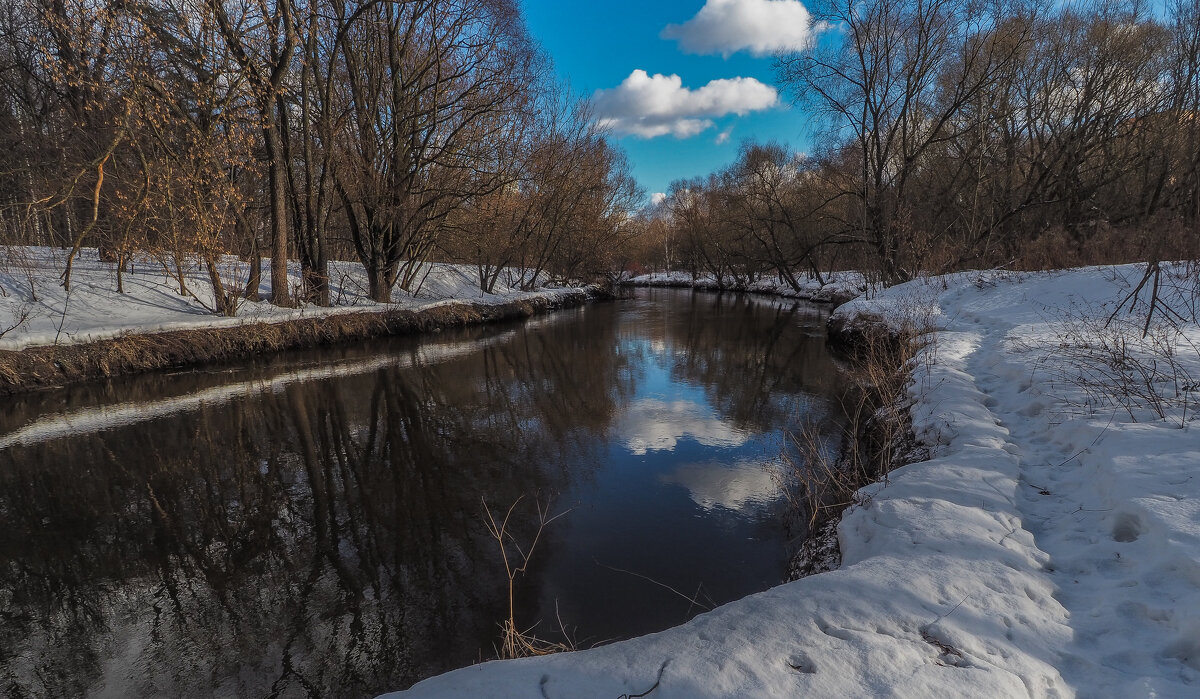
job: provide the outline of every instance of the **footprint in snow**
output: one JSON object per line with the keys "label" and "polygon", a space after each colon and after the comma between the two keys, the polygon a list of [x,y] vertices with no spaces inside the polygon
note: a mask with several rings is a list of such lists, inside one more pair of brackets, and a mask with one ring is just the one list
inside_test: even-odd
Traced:
{"label": "footprint in snow", "polygon": [[1112,536],[1115,541],[1120,542],[1132,542],[1137,540],[1143,532],[1143,526],[1140,518],[1136,515],[1128,513],[1122,513],[1116,517],[1112,531]]}

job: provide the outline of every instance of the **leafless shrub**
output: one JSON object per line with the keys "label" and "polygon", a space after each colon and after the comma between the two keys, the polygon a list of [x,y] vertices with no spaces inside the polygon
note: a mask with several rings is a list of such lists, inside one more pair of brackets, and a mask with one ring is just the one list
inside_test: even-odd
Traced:
{"label": "leafless shrub", "polygon": [[[11,279],[13,284],[19,287],[24,281],[24,300],[28,303],[38,303],[36,265],[30,258],[30,250],[27,246],[0,246],[0,274]],[[4,286],[0,284],[0,296],[6,296],[7,292]],[[17,287],[18,292],[23,291]]]}
{"label": "leafless shrub", "polygon": [[1124,290],[1115,307],[1077,306],[1062,312],[1055,318],[1057,331],[1053,340],[1026,341],[1025,348],[1047,353],[1040,368],[1061,385],[1075,389],[1061,396],[1067,406],[1090,412],[1111,409],[1124,410],[1134,422],[1147,411],[1155,418],[1185,426],[1193,413],[1200,384],[1200,335],[1196,326],[1200,316],[1200,278],[1197,262],[1171,263],[1148,262],[1141,276],[1132,280],[1115,270],[1108,280]]}
{"label": "leafless shrub", "polygon": [[[6,279],[11,280],[10,284],[14,286],[13,292],[22,298],[11,312],[10,322],[0,321],[0,338],[24,324],[32,313],[33,303],[37,302],[34,269],[26,255],[27,248],[17,247],[0,247],[0,298],[9,297],[8,285],[2,282]],[[24,277],[27,290],[20,289],[19,277]]]}
{"label": "leafless shrub", "polygon": [[11,323],[6,326],[0,323],[0,339],[8,333],[16,329],[25,323],[28,319],[31,312],[28,305],[22,305],[13,311],[11,315]]}
{"label": "leafless shrub", "polygon": [[1129,317],[1140,317],[1143,323],[1142,335],[1149,333],[1152,321],[1159,316],[1172,326],[1179,327],[1200,320],[1200,261],[1192,260],[1185,263],[1163,263],[1156,259],[1147,263],[1144,272],[1136,284],[1132,284],[1122,276],[1114,272],[1109,281],[1124,288],[1126,292],[1114,310],[1108,314],[1108,322],[1112,323],[1123,313]]}

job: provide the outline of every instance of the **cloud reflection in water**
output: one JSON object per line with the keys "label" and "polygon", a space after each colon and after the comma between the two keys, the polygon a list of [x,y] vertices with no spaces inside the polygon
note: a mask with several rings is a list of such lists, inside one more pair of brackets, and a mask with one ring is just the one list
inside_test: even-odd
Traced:
{"label": "cloud reflection in water", "polygon": [[616,431],[622,443],[635,455],[645,455],[648,451],[674,450],[679,439],[690,437],[702,445],[710,447],[736,447],[748,442],[749,435],[717,417],[707,407],[692,401],[682,400],[670,401],[648,398],[634,401],[620,419]]}
{"label": "cloud reflection in water", "polygon": [[692,500],[705,510],[712,511],[719,508],[744,513],[765,507],[780,497],[780,490],[766,464],[759,460],[743,460],[732,465],[712,462],[686,464],[660,478],[665,483],[680,485],[688,490]]}

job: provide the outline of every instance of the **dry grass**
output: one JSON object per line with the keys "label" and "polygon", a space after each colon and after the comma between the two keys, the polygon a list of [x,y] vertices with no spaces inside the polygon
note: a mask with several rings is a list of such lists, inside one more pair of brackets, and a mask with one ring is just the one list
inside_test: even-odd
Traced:
{"label": "dry grass", "polygon": [[1095,265],[1121,264],[1144,261],[1148,259],[1194,259],[1198,253],[1195,230],[1176,221],[1165,221],[1134,227],[1112,226],[1098,221],[1076,236],[1061,228],[1049,228],[1021,245],[1018,254],[1005,266],[1018,270],[1046,270]]}
{"label": "dry grass", "polygon": [[1141,283],[1129,290],[1115,310],[1097,306],[1076,307],[1059,313],[1055,319],[1057,332],[1054,338],[1026,341],[1023,348],[1045,355],[1038,365],[1056,384],[1069,388],[1060,397],[1064,404],[1087,413],[1115,410],[1124,411],[1131,420],[1156,419],[1185,428],[1195,417],[1200,397],[1200,332],[1196,332],[1200,311],[1200,278],[1194,263],[1187,265],[1149,265]]}
{"label": "dry grass", "polygon": [[[839,340],[848,351],[848,386],[841,399],[845,422],[841,425],[832,449],[827,430],[812,421],[789,435],[796,450],[784,456],[780,479],[793,514],[801,521],[810,541],[801,552],[803,557],[837,558],[827,550],[836,530],[829,525],[839,519],[843,510],[859,501],[859,490],[867,484],[886,479],[891,470],[912,459],[910,424],[905,390],[912,380],[913,363],[932,336],[930,319],[913,316],[898,334],[887,331],[882,325],[861,326],[851,333],[843,329]],[[828,568],[809,561],[797,561],[793,567],[793,578]],[[920,356],[932,362],[932,350]]]}

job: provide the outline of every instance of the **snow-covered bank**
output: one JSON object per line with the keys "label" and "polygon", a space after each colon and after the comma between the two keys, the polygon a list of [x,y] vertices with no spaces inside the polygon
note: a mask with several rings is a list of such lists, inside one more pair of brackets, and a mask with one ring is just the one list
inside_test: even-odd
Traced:
{"label": "snow-covered bank", "polygon": [[[858,296],[866,290],[866,283],[863,276],[856,272],[832,272],[823,281],[803,276],[797,279],[799,290],[774,276],[762,278],[750,284],[724,288],[729,290],[759,293],[820,302],[840,303]],[[622,283],[633,286],[672,287],[693,288],[703,290],[718,290],[722,288],[711,274],[694,279],[689,272],[675,271],[651,273],[628,278]]]}
{"label": "snow-covered bank", "polygon": [[[1116,340],[1102,323],[1141,275],[1141,266],[1030,274],[972,273],[906,284],[840,308],[837,314],[918,314],[938,327],[936,342],[917,357],[911,394],[914,435],[932,450],[932,459],[900,468],[884,484],[869,485],[839,525],[843,567],[736,601],[669,631],[586,651],[469,667],[418,684],[404,696],[495,696],[608,697],[652,691],[652,697],[809,696],[1131,696],[1190,697],[1200,691],[1200,446],[1190,415],[1200,373],[1200,329],[1190,321],[1179,335],[1163,329],[1156,337],[1176,344],[1172,356],[1137,340],[1141,326],[1123,325]],[[1121,376],[1145,376],[1147,367],[1156,367],[1141,396],[1123,397]]]}
{"label": "snow-covered bank", "polygon": [[[182,295],[174,270],[147,258],[134,263],[132,272],[124,275],[125,294],[117,294],[116,265],[99,260],[97,249],[83,249],[74,264],[70,295],[62,286],[59,279],[65,264],[66,251],[48,248],[0,248],[0,350],[18,350],[34,346],[91,342],[130,334],[244,325],[248,323],[287,321],[347,313],[397,310],[420,310],[451,302],[499,304],[522,299],[556,297],[571,290],[546,289],[527,293],[504,284],[503,274],[492,295],[480,292],[474,268],[466,265],[431,264],[414,295],[394,288],[390,305],[369,300],[365,271],[357,262],[330,262],[332,307],[281,308],[266,302],[242,302],[236,318],[213,315],[213,296],[206,271],[197,264],[184,268],[185,291]],[[227,285],[245,282],[249,271],[247,264],[226,256],[220,266]],[[294,290],[301,284],[299,263],[289,265],[289,282]],[[265,260],[260,294],[265,300],[272,293],[267,273],[269,262]]]}

